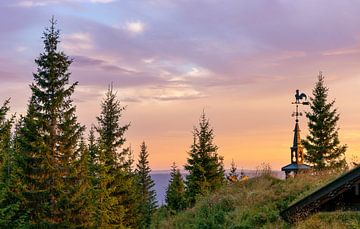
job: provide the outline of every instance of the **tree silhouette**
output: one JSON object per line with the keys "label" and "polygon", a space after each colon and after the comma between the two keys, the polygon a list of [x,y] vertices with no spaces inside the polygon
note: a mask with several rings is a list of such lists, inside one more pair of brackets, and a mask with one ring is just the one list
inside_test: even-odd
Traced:
{"label": "tree silhouette", "polygon": [[309,135],[302,142],[307,152],[304,159],[311,164],[317,169],[332,168],[341,168],[346,166],[345,155],[347,145],[340,145],[340,140],[339,142],[337,123],[339,119],[339,115],[336,109],[333,108],[335,101],[327,102],[328,93],[328,89],[325,85],[323,75],[320,73],[312,93],[314,96],[310,98],[310,104],[311,112],[305,113],[308,120]]}

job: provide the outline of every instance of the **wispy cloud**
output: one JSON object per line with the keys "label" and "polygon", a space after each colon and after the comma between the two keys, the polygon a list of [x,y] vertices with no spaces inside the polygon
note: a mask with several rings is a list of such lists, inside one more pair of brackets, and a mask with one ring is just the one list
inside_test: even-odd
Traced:
{"label": "wispy cloud", "polygon": [[16,6],[23,7],[34,7],[45,6],[49,4],[56,3],[59,1],[37,1],[27,0],[25,1],[21,1],[15,4]]}
{"label": "wispy cloud", "polygon": [[28,48],[28,47],[21,45],[20,45],[15,48],[16,52],[20,52],[19,53],[26,51]]}
{"label": "wispy cloud", "polygon": [[354,47],[350,48],[344,48],[333,50],[331,50],[323,52],[323,55],[326,56],[334,56],[347,55],[356,54],[360,53],[360,47]]}
{"label": "wispy cloud", "polygon": [[64,4],[71,3],[87,3],[102,4],[106,4],[115,2],[118,0],[22,0],[15,3],[14,6],[23,7],[28,7],[26,8],[35,7],[40,7],[49,5],[54,4],[61,4],[66,3]]}
{"label": "wispy cloud", "polygon": [[154,91],[157,95],[152,96],[153,99],[165,101],[180,100],[184,100],[197,99],[206,97],[206,95],[188,86],[177,86],[175,87],[167,87],[163,88],[158,91]]}
{"label": "wispy cloud", "polygon": [[[116,1],[118,0],[90,0],[90,2],[95,3],[104,3],[102,4],[111,3]],[[82,0],[85,1],[87,0]]]}
{"label": "wispy cloud", "polygon": [[133,21],[131,22],[126,22],[125,26],[125,30],[132,34],[139,34],[143,33],[145,28],[145,24],[143,22],[139,21]]}
{"label": "wispy cloud", "polygon": [[61,45],[65,50],[71,54],[76,53],[78,53],[85,50],[89,50],[94,48],[94,45],[90,34],[85,32],[78,32],[72,34],[64,35],[63,41],[62,41]]}
{"label": "wispy cloud", "polygon": [[75,56],[70,56],[74,59],[74,63],[73,63],[75,67],[85,68],[89,68],[90,67],[94,69],[96,68],[101,69],[108,73],[110,72],[114,72],[124,74],[130,74],[135,75],[140,72],[137,71],[137,70],[125,67],[120,64],[113,61],[109,61],[108,62],[106,58],[100,58],[102,57],[94,58],[85,56],[73,55]]}
{"label": "wispy cloud", "polygon": [[137,87],[136,89],[132,88],[118,88],[118,96],[123,100],[129,102],[138,102],[159,101],[167,101],[192,100],[199,99],[208,97],[207,95],[195,89],[188,85],[172,85],[168,84],[168,85],[157,86]]}

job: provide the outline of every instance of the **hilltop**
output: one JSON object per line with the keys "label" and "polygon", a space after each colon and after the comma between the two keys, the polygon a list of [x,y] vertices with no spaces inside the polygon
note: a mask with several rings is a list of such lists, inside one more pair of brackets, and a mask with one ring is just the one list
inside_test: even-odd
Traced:
{"label": "hilltop", "polygon": [[238,182],[228,185],[215,193],[201,199],[197,203],[194,207],[185,211],[172,216],[166,214],[164,210],[159,210],[156,216],[154,228],[175,228],[179,229],[192,228],[288,228],[360,228],[360,213],[356,212],[343,212],[321,213],[315,215],[295,225],[290,225],[280,218],[280,212],[296,201],[300,199],[329,182],[340,174],[325,172],[316,175],[308,174],[303,174],[291,179],[283,180],[273,177],[270,173],[265,171],[259,176],[244,182]]}

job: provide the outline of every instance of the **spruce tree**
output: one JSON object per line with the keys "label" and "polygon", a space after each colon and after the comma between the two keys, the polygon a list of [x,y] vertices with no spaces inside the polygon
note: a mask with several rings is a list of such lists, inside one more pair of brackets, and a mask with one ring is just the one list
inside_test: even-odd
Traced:
{"label": "spruce tree", "polygon": [[89,132],[87,149],[87,153],[84,157],[84,163],[86,163],[86,172],[89,184],[89,187],[87,191],[88,199],[90,199],[89,204],[89,211],[90,225],[95,226],[98,218],[96,215],[98,209],[96,197],[100,194],[96,192],[99,191],[99,170],[100,166],[99,161],[99,154],[98,145],[96,141],[95,132],[95,126],[92,125]]}
{"label": "spruce tree", "polygon": [[308,120],[309,135],[306,138],[302,143],[307,152],[304,159],[318,170],[326,168],[343,168],[346,166],[345,155],[347,147],[346,145],[340,145],[337,123],[339,119],[339,114],[337,113],[337,109],[333,108],[335,100],[328,102],[328,89],[325,85],[324,78],[320,72],[318,79],[312,92],[312,96],[310,99],[310,105],[311,111],[305,113]]}
{"label": "spruce tree", "polygon": [[166,205],[169,210],[173,212],[178,212],[185,209],[187,204],[186,203],[185,190],[185,186],[184,181],[180,172],[175,163],[172,164],[170,176],[171,176],[169,183],[166,190],[166,195],[165,199]]}
{"label": "spruce tree", "polygon": [[96,164],[97,164],[99,159],[98,156],[99,155],[97,141],[96,143],[95,130],[95,126],[92,125],[90,129],[88,140],[88,145],[89,159],[88,164],[89,162],[89,170],[92,175],[95,176],[96,172]]}
{"label": "spruce tree", "polygon": [[21,196],[19,192],[22,186],[21,180],[17,174],[17,167],[15,157],[16,157],[15,150],[15,144],[14,139],[11,135],[11,130],[14,120],[14,116],[10,117],[9,119],[6,117],[9,110],[9,105],[8,107],[9,100],[6,100],[3,105],[0,109],[0,228],[18,228],[23,226],[26,219],[26,210],[21,208],[22,201]]}
{"label": "spruce tree", "polygon": [[126,109],[120,105],[120,101],[116,97],[116,93],[114,93],[112,85],[110,85],[105,97],[101,105],[101,114],[97,117],[98,125],[96,129],[99,135],[99,144],[100,150],[105,153],[106,164],[114,167],[126,167],[128,161],[129,147],[123,147],[126,140],[125,135],[124,137],[125,131],[129,129],[130,124],[122,125],[121,126],[120,121],[123,111]]}
{"label": "spruce tree", "polygon": [[138,187],[140,196],[139,197],[139,201],[140,205],[138,211],[139,209],[139,216],[140,220],[139,224],[139,228],[150,228],[152,216],[155,210],[157,205],[156,200],[156,194],[154,188],[155,184],[150,175],[151,170],[149,164],[148,158],[149,154],[145,142],[142,142],[140,148],[141,148],[138,161],[135,172],[136,172],[137,182]]}
{"label": "spruce tree", "polygon": [[238,180],[239,176],[237,172],[237,168],[235,163],[234,160],[232,160],[231,165],[230,171],[227,177],[229,181],[233,182]]}
{"label": "spruce tree", "polygon": [[75,113],[76,109],[72,102],[71,96],[78,82],[69,85],[70,73],[68,69],[72,61],[66,54],[58,50],[60,32],[55,28],[56,22],[52,18],[50,26],[43,34],[44,52],[34,61],[37,65],[37,72],[33,74],[34,81],[30,86],[32,93],[26,114],[19,129],[17,140],[19,147],[19,165],[21,176],[24,182],[23,197],[25,198],[23,207],[29,211],[30,224],[36,227],[64,226],[81,225],[86,218],[78,215],[78,208],[86,208],[86,206],[78,206],[78,202],[74,198],[79,197],[77,162],[81,156],[80,141],[84,127],[79,124]]}
{"label": "spruce tree", "polygon": [[110,86],[101,105],[101,114],[97,117],[98,123],[96,130],[99,135],[97,142],[98,148],[98,180],[95,189],[96,193],[97,209],[95,216],[95,225],[98,227],[123,226],[133,226],[134,222],[134,209],[129,206],[134,202],[133,198],[135,190],[134,174],[131,167],[132,163],[131,153],[129,147],[124,147],[126,140],[124,135],[130,124],[120,125],[122,114],[125,108],[120,105],[120,101],[117,99],[112,87]]}
{"label": "spruce tree", "polygon": [[91,185],[92,189],[97,183],[97,178],[99,170],[99,154],[98,145],[96,141],[95,132],[95,126],[92,125],[89,132],[87,150],[88,153],[86,158],[88,178],[89,178]]}
{"label": "spruce tree", "polygon": [[89,173],[90,169],[89,168],[91,164],[89,162],[90,160],[89,151],[83,137],[81,137],[79,146],[79,150],[81,153],[78,160],[75,161],[74,166],[74,172],[73,177],[76,181],[73,185],[74,195],[71,199],[71,210],[73,217],[72,221],[74,226],[81,227],[92,227],[93,225],[90,218],[94,211],[93,199],[92,178],[91,174]]}
{"label": "spruce tree", "polygon": [[186,192],[189,203],[193,205],[198,195],[205,195],[221,187],[225,181],[225,174],[223,164],[223,157],[219,156],[217,152],[218,148],[213,142],[214,138],[214,132],[204,112],[202,113],[199,123],[199,127],[194,127],[193,137],[194,137],[185,168],[189,173],[186,177]]}

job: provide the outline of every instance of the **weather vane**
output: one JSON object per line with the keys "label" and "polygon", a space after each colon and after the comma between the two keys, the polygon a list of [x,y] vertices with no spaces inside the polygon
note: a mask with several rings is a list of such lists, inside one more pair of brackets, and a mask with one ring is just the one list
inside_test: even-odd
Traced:
{"label": "weather vane", "polygon": [[292,117],[296,116],[296,122],[298,122],[298,117],[301,116],[302,116],[302,112],[299,112],[298,110],[298,106],[299,104],[304,105],[309,105],[309,102],[307,101],[307,97],[305,93],[300,93],[298,89],[296,90],[295,99],[296,99],[294,103],[293,101],[292,104],[296,104],[296,110],[297,111],[293,112]]}

